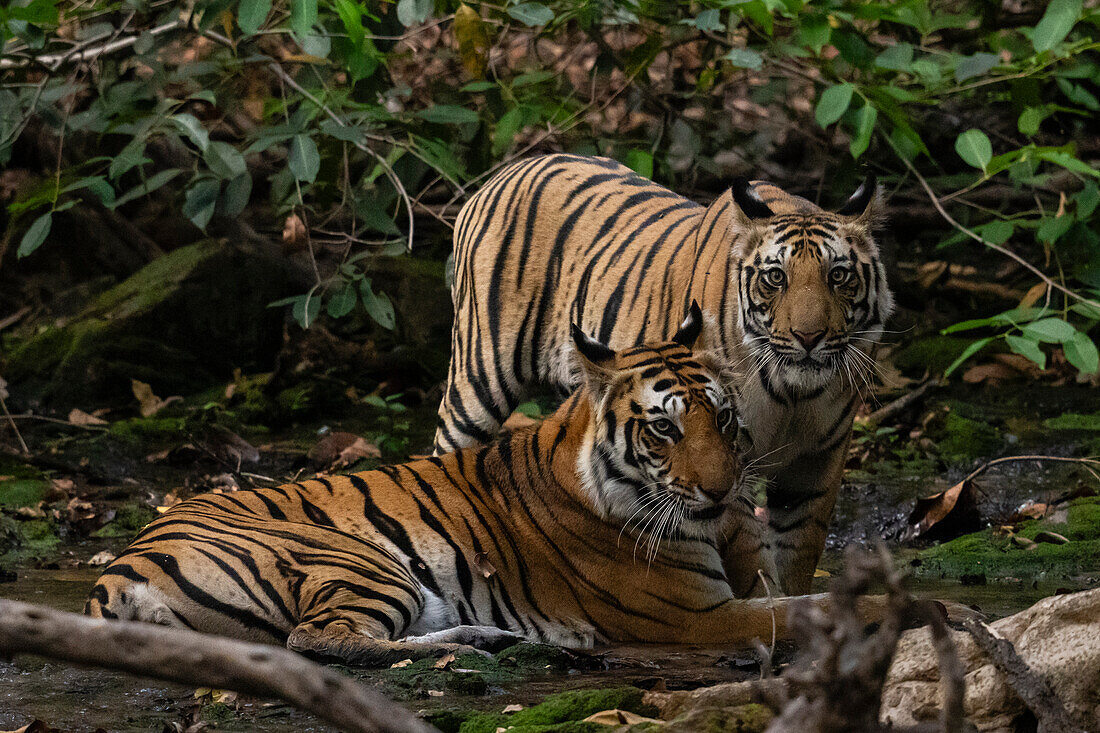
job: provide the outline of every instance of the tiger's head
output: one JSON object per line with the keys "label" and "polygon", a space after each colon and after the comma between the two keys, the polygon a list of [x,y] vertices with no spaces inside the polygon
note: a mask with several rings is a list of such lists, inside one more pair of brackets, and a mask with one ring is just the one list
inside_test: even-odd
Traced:
{"label": "tiger's head", "polygon": [[872,364],[866,352],[882,336],[884,324],[893,309],[893,298],[886,283],[885,270],[871,232],[882,204],[874,176],[870,176],[836,213],[824,211],[806,200],[785,194],[772,185],[737,179],[732,188],[739,234],[735,253],[738,263],[739,314],[743,340],[765,380],[801,391],[820,390],[840,372],[853,381]]}
{"label": "tiger's head", "polygon": [[640,535],[646,535],[654,552],[662,536],[712,536],[727,501],[731,501],[740,483],[741,463],[733,445],[737,426],[735,409],[705,351],[694,347],[704,326],[702,311],[695,302],[671,342],[644,345],[616,352],[573,325],[572,334],[585,376],[585,391],[594,413],[577,462],[586,493],[602,517],[638,529]]}

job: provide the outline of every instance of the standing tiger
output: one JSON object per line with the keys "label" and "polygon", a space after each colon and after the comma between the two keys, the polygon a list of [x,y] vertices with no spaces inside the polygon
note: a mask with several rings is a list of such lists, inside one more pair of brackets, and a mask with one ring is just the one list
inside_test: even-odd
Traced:
{"label": "standing tiger", "polygon": [[[751,505],[739,495],[741,464],[730,439],[737,418],[707,354],[691,352],[704,320],[696,305],[670,342],[614,351],[574,328],[584,385],[541,425],[507,435],[493,445],[346,476],[317,478],[280,487],[201,495],[173,507],[147,527],[105,571],[91,592],[85,612],[95,617],[144,620],[258,641],[284,641],[293,649],[354,664],[375,665],[522,638],[584,648],[600,640],[684,643],[731,643],[769,636],[775,622],[783,632],[789,600],[736,600],[718,553],[718,529],[753,524]],[[751,556],[743,572],[755,572]]]}
{"label": "standing tiger", "polygon": [[717,353],[734,382],[748,460],[756,461],[767,482],[769,567],[787,594],[806,593],[823,548],[839,485],[857,400],[855,387],[873,364],[867,353],[881,335],[893,301],[871,229],[880,203],[873,176],[835,214],[766,183],[741,179],[707,208],[688,200],[608,159],[552,155],[524,160],[503,169],[462,208],[455,225],[452,357],[440,410],[435,446],[436,454],[488,440],[534,382],[543,381],[568,392],[577,382],[567,363],[572,321],[616,349],[667,337],[670,316],[695,299],[717,323]]}

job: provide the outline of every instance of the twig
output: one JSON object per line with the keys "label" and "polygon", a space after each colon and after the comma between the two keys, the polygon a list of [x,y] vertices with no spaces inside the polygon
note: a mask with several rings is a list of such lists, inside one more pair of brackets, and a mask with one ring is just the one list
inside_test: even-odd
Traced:
{"label": "twig", "polygon": [[[52,73],[65,64],[90,59],[94,60],[130,47],[136,43],[140,34],[118,39],[96,46],[89,47],[87,41],[61,53],[25,59],[0,59],[0,71],[4,70],[25,68],[34,64],[40,64]],[[180,18],[151,29],[149,33],[155,36],[163,34],[186,26],[188,20]],[[93,40],[101,40],[102,36]]]}
{"label": "twig", "polygon": [[2,389],[4,385],[3,380],[0,380],[0,408],[6,418],[20,445],[24,455],[30,455],[30,451],[6,405]]}
{"label": "twig", "polygon": [[28,413],[26,414],[6,415],[11,420],[28,420],[58,424],[74,428],[88,430],[95,430],[99,431],[108,430],[108,426],[102,425],[82,425],[70,422],[71,421]]}
{"label": "twig", "polygon": [[991,660],[996,668],[1006,677],[1008,684],[1037,718],[1039,733],[1086,733],[1085,729],[1076,724],[1047,680],[1032,669],[1016,650],[1011,641],[1000,636],[989,626],[977,620],[967,620],[965,626],[978,646]]}
{"label": "twig", "polygon": [[79,664],[89,665],[188,685],[226,689],[266,698],[277,698],[351,733],[428,733],[435,730],[408,711],[355,680],[281,647],[250,643],[146,623],[97,619],[20,602],[0,600],[0,655],[27,653]]}
{"label": "twig", "polygon": [[1014,260],[1039,278],[1049,286],[1078,301],[1100,308],[1100,302],[1087,298],[1065,287],[1048,276],[1021,256],[1005,247],[992,243],[954,219],[945,209],[929,184],[912,163],[894,145],[887,137],[887,140],[899,158],[906,166],[918,181],[942,218],[954,228],[978,242],[1001,254]]}
{"label": "twig", "polygon": [[927,380],[913,390],[874,411],[860,422],[876,425],[892,418],[924,399],[927,394],[940,386],[940,381],[934,377]]}
{"label": "twig", "polygon": [[1086,467],[1093,466],[1100,467],[1100,459],[1075,457],[1064,457],[1044,455],[1022,455],[1020,456],[1010,456],[998,458],[987,462],[970,473],[963,481],[970,481],[990,468],[1002,463],[1031,460],[1053,462],[1075,463]]}

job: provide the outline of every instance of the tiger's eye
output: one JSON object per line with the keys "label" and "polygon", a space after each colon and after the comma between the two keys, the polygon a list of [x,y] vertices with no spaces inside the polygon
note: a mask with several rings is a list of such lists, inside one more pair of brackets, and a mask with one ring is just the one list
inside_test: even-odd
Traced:
{"label": "tiger's eye", "polygon": [[649,427],[656,433],[664,437],[669,437],[673,434],[675,427],[671,421],[667,419],[659,419],[649,423]]}
{"label": "tiger's eye", "polygon": [[774,287],[780,287],[784,285],[786,281],[786,273],[780,268],[773,268],[764,272],[764,280],[770,285]]}
{"label": "tiger's eye", "polygon": [[831,269],[829,275],[829,281],[831,285],[836,286],[842,285],[848,282],[852,275],[852,270],[843,266],[838,266]]}
{"label": "tiger's eye", "polygon": [[716,418],[717,426],[721,432],[725,432],[734,424],[734,413],[732,409],[728,408],[723,408],[718,411]]}

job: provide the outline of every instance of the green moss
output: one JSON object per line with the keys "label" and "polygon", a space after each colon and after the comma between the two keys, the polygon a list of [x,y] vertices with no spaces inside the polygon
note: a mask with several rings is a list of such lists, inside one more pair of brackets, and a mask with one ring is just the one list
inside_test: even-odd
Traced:
{"label": "green moss", "polygon": [[1001,449],[1003,442],[998,430],[987,423],[966,417],[954,410],[947,415],[938,444],[942,457],[946,460],[954,462],[968,461],[995,453]]}
{"label": "green moss", "polygon": [[152,508],[136,504],[127,504],[117,510],[114,519],[110,522],[92,533],[92,537],[103,538],[130,538],[134,536],[157,516],[156,512]]}
{"label": "green moss", "polygon": [[606,689],[569,691],[550,696],[540,704],[509,715],[498,713],[480,713],[470,716],[459,728],[460,733],[493,733],[500,727],[506,728],[513,733],[586,733],[590,731],[608,731],[607,726],[580,722],[591,715],[604,710],[620,709],[648,716],[655,716],[657,709],[642,703],[643,691],[632,687]]}
{"label": "green moss", "polygon": [[182,439],[186,436],[183,418],[158,417],[142,418],[138,417],[115,422],[109,427],[109,433],[125,440],[135,442],[148,442],[169,441]]}
{"label": "green moss", "polygon": [[892,357],[894,364],[904,372],[924,373],[929,370],[935,373],[942,373],[969,346],[973,339],[950,336],[936,335],[914,341]]}
{"label": "green moss", "polygon": [[1056,430],[1100,431],[1100,413],[1088,414],[1067,413],[1060,416],[1048,419],[1043,422],[1043,426],[1049,429]]}
{"label": "green moss", "polygon": [[0,515],[0,562],[6,563],[24,561],[29,558],[42,557],[53,551],[61,541],[55,525],[47,520],[16,521],[11,518]]}
{"label": "green moss", "polygon": [[502,663],[514,665],[526,672],[556,671],[561,672],[567,671],[573,667],[576,658],[568,652],[557,646],[527,642],[524,642],[502,650],[496,656]]}
{"label": "green moss", "polygon": [[0,482],[0,505],[10,507],[33,507],[44,499],[50,486],[49,482],[41,479],[11,479]]}
{"label": "green moss", "polygon": [[1033,578],[1043,574],[1048,577],[1065,578],[1100,570],[1100,497],[1077,499],[1070,505],[1066,523],[1054,523],[1049,520],[1031,520],[1020,525],[1017,535],[1033,540],[1040,531],[1050,531],[1063,535],[1071,541],[1066,544],[1039,543],[1034,549],[1021,548],[1006,537],[995,535],[992,528],[964,536],[920,552],[922,562],[917,571],[921,575],[956,577],[966,574],[984,574],[991,579],[1002,577]]}
{"label": "green moss", "polygon": [[101,317],[109,314],[113,319],[124,318],[147,311],[163,302],[166,295],[188,277],[198,266],[217,253],[221,246],[217,240],[206,240],[195,244],[179,248],[157,258],[118,285],[103,293],[86,308],[82,316]]}
{"label": "green moss", "polygon": [[203,706],[201,712],[202,720],[210,723],[219,724],[224,724],[236,719],[236,714],[232,707],[223,703],[210,703]]}

